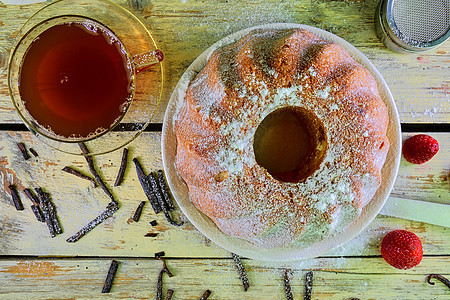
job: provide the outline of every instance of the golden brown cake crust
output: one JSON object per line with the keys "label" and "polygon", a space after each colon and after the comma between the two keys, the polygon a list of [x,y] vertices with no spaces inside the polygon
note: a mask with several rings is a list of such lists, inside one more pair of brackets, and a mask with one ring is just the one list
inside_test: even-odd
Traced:
{"label": "golden brown cake crust", "polygon": [[[386,131],[388,123],[387,110],[378,93],[376,83],[369,71],[353,60],[341,46],[324,40],[303,29],[283,30],[254,30],[238,41],[220,48],[214,52],[205,67],[190,84],[185,97],[185,104],[175,119],[175,130],[177,138],[176,169],[188,186],[191,200],[197,208],[211,218],[221,231],[229,235],[241,237],[263,247],[280,246],[294,242],[304,245],[314,243],[344,228],[359,216],[360,211],[371,199],[381,184],[381,171],[389,146]],[[301,108],[314,114],[324,126],[327,143],[326,153],[317,170],[302,182],[294,183],[277,180],[256,162],[253,146],[255,131],[266,116],[278,109],[287,107]]]}

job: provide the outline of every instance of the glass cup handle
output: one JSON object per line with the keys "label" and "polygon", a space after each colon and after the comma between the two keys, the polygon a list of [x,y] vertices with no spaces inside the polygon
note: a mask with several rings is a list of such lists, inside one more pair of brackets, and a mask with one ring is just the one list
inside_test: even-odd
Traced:
{"label": "glass cup handle", "polygon": [[133,63],[135,70],[136,74],[142,71],[155,64],[159,63],[164,59],[164,55],[162,51],[158,49],[154,50],[153,50],[138,54],[133,56]]}
{"label": "glass cup handle", "polygon": [[1,46],[0,47],[0,75],[7,71],[8,66],[9,50]]}

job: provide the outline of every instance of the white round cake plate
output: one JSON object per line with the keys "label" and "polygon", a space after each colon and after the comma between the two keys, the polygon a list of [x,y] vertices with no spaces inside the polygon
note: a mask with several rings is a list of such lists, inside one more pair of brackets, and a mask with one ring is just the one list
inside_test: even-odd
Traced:
{"label": "white round cake plate", "polygon": [[[299,260],[319,256],[340,245],[350,240],[370,224],[382,208],[390,193],[397,175],[401,156],[401,137],[399,116],[393,97],[386,83],[379,72],[366,56],[345,40],[329,32],[311,26],[289,23],[274,23],[248,28],[232,34],[215,43],[200,55],[187,69],[180,79],[172,95],[165,113],[162,134],[162,155],[164,168],[170,189],[180,208],[193,225],[208,238],[224,249],[244,257],[265,261],[284,262]],[[196,208],[190,200],[188,188],[183,180],[177,173],[175,165],[177,142],[173,126],[178,111],[184,104],[184,97],[189,84],[204,67],[213,51],[219,47],[238,40],[254,29],[290,29],[292,28],[303,28],[324,39],[340,44],[354,59],[370,71],[378,83],[378,90],[388,109],[390,120],[387,135],[390,142],[390,146],[386,161],[382,169],[382,184],[373,199],[363,209],[361,215],[344,230],[308,247],[301,247],[295,244],[283,247],[269,248],[263,248],[242,239],[226,235],[220,231],[210,219]]]}

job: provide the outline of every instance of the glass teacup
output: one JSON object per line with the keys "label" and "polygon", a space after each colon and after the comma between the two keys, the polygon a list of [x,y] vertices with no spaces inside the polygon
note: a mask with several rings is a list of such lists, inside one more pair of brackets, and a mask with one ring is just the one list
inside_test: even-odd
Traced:
{"label": "glass teacup", "polygon": [[8,81],[11,97],[16,109],[28,128],[47,144],[56,149],[73,154],[83,154],[76,143],[84,142],[90,150],[91,155],[106,153],[117,149],[129,143],[142,132],[151,120],[161,100],[163,78],[162,53],[158,48],[151,34],[137,18],[124,8],[104,0],[85,1],[73,0],[61,0],[46,6],[31,17],[20,30],[16,46],[11,53],[8,72]]}

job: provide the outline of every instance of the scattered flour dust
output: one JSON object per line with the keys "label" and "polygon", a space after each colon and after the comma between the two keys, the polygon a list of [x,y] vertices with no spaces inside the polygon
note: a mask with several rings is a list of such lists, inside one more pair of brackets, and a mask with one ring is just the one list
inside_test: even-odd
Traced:
{"label": "scattered flour dust", "polygon": [[[276,269],[284,268],[288,268],[299,271],[300,270],[325,270],[345,268],[349,263],[347,257],[352,256],[370,255],[379,249],[383,237],[389,232],[398,228],[385,227],[381,222],[375,219],[369,227],[364,230],[358,235],[356,237],[324,254],[322,255],[328,258],[314,258],[292,262],[281,263],[277,262],[263,262],[264,267]],[[354,258],[352,258],[353,264],[354,262]]]}
{"label": "scattered flour dust", "polygon": [[396,228],[387,228],[382,226],[376,218],[370,225],[357,236],[346,243],[331,250],[327,255],[339,255],[344,256],[373,254],[373,250],[378,248],[381,244],[383,237],[390,231],[394,230]]}
{"label": "scattered flour dust", "polygon": [[[289,22],[302,23],[292,12],[296,11],[297,4],[293,1],[268,2],[264,1],[256,1],[247,5],[240,7],[233,6],[228,3],[219,3],[216,1],[203,1],[199,2],[195,1],[179,0],[183,4],[182,9],[188,14],[192,12],[202,12],[202,18],[188,18],[185,30],[177,33],[177,39],[188,42],[192,42],[205,49],[225,36],[241,29],[261,24],[284,22],[291,23]],[[201,28],[203,33],[203,37],[193,34],[193,28]],[[224,19],[224,16],[233,16],[233,19]],[[219,4],[220,8],[216,8]],[[202,41],[197,40],[201,38]]]}

